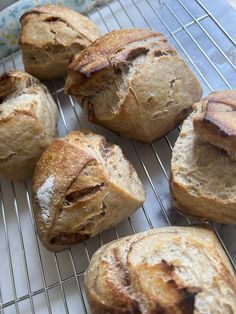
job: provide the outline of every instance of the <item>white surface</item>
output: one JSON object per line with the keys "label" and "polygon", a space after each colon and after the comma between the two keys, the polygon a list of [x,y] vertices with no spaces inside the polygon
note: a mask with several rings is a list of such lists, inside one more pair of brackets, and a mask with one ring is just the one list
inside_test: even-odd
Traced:
{"label": "white surface", "polygon": [[42,218],[45,222],[45,223],[49,222],[51,213],[50,214],[51,208],[51,203],[53,195],[54,183],[54,176],[50,175],[38,190],[36,193],[40,208],[41,208],[42,212]]}

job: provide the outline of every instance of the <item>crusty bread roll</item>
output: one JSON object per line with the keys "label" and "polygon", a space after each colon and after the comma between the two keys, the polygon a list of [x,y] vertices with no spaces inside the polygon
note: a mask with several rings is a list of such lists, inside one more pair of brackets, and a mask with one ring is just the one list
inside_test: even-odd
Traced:
{"label": "crusty bread roll", "polygon": [[205,140],[219,148],[225,150],[232,159],[236,160],[236,90],[227,90],[213,93],[206,98],[201,101],[198,105],[198,110],[193,120],[194,129],[199,136],[200,136],[202,140]]}
{"label": "crusty bread roll", "polygon": [[71,133],[63,139],[58,139],[46,150],[37,164],[34,175],[33,184],[33,207],[35,215],[37,228],[41,241],[49,250],[56,251],[60,251],[97,234],[102,231],[115,225],[128,216],[144,202],[145,196],[144,190],[136,172],[133,167],[124,156],[119,146],[107,143],[104,137],[93,133],[89,131],[78,131]]}
{"label": "crusty bread roll", "polygon": [[35,78],[28,74],[23,72],[13,71],[3,74],[0,78],[0,173],[14,180],[25,180],[31,175],[37,161],[45,149],[52,141],[56,134],[57,114],[57,107],[46,87]]}
{"label": "crusty bread roll", "polygon": [[93,314],[120,313],[149,314],[155,313],[176,314],[229,314],[236,313],[236,279],[226,255],[213,232],[202,227],[166,227],[123,238],[112,242],[100,248],[94,255],[85,276],[85,281],[87,296]]}
{"label": "crusty bread roll", "polygon": [[174,147],[171,165],[171,176],[170,185],[176,207],[178,208],[179,212],[188,216],[192,216],[207,220],[213,220],[224,223],[236,224],[236,161],[234,161],[222,150],[203,140],[195,132],[193,126],[193,120],[202,104],[201,102],[195,106],[195,110],[184,122],[179,136]]}
{"label": "crusty bread roll", "polygon": [[69,61],[72,55],[82,50],[89,45],[100,36],[100,32],[94,23],[84,16],[67,8],[50,4],[37,7],[25,13],[21,18],[21,23],[22,27],[19,39],[19,44],[22,51],[23,61],[25,66],[25,70],[40,79],[46,79],[66,75]]}
{"label": "crusty bread roll", "polygon": [[137,139],[144,142],[150,142],[163,136],[181,122],[187,116],[194,102],[200,100],[202,93],[201,86],[185,62],[162,34],[144,29],[125,29],[112,31],[96,41],[82,52],[74,56],[69,66],[69,72],[64,91],[77,97],[80,104],[87,112],[90,121],[104,126],[126,137]]}

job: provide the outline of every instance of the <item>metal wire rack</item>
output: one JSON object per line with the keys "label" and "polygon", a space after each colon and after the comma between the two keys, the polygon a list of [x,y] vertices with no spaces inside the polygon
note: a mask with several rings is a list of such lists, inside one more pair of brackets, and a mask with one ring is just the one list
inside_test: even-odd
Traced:
{"label": "metal wire rack", "polygon": [[[198,221],[186,218],[177,213],[172,207],[168,183],[172,147],[178,135],[178,129],[171,132],[164,138],[149,145],[145,145],[135,141],[126,140],[103,128],[91,125],[81,111],[74,98],[63,93],[64,78],[47,82],[48,87],[54,97],[58,107],[60,115],[58,128],[59,136],[63,136],[70,131],[83,127],[90,128],[106,136],[107,139],[120,145],[137,170],[142,181],[146,185],[147,199],[145,203],[137,212],[114,228],[105,232],[83,244],[77,245],[66,251],[55,254],[50,253],[41,246],[36,234],[30,199],[31,182],[15,183],[1,177],[0,186],[0,299],[2,313],[76,313],[89,313],[89,307],[87,303],[83,285],[83,278],[84,272],[94,251],[103,244],[120,237],[152,228],[168,225],[188,225]],[[168,0],[164,1],[150,0],[117,0],[98,8],[89,14],[90,18],[97,24],[104,33],[118,28],[139,27],[151,28],[162,32],[167,35],[172,43],[182,54],[202,83],[205,95],[213,90],[236,88],[235,72],[236,68],[236,43],[214,16],[203,4],[201,0],[188,1],[184,0]],[[236,227],[210,223],[223,246],[235,270],[236,270],[236,256],[234,239],[236,235]],[[21,56],[19,52],[0,61],[0,69],[1,73],[13,68],[23,70]]]}

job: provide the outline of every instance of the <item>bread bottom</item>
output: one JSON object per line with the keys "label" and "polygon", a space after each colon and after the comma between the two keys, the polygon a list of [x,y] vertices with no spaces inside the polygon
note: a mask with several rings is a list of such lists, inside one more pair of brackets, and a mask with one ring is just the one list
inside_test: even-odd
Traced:
{"label": "bread bottom", "polygon": [[[222,205],[220,204],[217,206],[213,205],[214,206],[214,211],[211,209],[210,211],[208,210],[213,207],[212,206],[209,202],[203,201],[205,202],[205,206],[202,205],[202,202],[193,197],[189,197],[189,195],[188,195],[184,197],[186,198],[185,199],[182,204],[180,200],[180,198],[182,198],[177,196],[179,201],[173,200],[173,203],[176,210],[182,215],[186,216],[190,218],[196,218],[202,221],[206,221],[210,220],[226,224],[236,224],[236,213],[235,209],[230,209],[229,207],[227,214],[223,212],[222,211]],[[186,199],[188,199],[188,205],[186,200]],[[176,195],[176,191],[173,193]]]}
{"label": "bread bottom", "polygon": [[48,63],[41,64],[37,64],[27,65],[26,63],[25,68],[26,72],[27,72],[41,80],[45,80],[53,78],[65,76],[67,73],[67,62],[60,62],[57,61]]}

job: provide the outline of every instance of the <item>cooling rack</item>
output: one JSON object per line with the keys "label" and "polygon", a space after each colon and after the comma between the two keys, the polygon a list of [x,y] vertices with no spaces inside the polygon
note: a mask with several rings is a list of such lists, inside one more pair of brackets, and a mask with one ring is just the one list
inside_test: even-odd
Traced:
{"label": "cooling rack", "polygon": [[[30,200],[31,186],[30,182],[17,183],[1,178],[0,183],[0,300],[2,313],[44,313],[71,313],[76,314],[89,313],[89,307],[86,300],[83,283],[84,272],[94,251],[103,244],[123,236],[168,225],[187,225],[197,223],[196,219],[188,219],[178,214],[172,207],[168,183],[172,148],[179,132],[178,128],[171,132],[165,137],[149,145],[145,145],[138,142],[124,139],[101,127],[95,126],[89,123],[81,111],[75,99],[64,94],[64,79],[50,80],[47,85],[57,104],[60,113],[58,129],[60,137],[73,130],[80,128],[90,128],[96,132],[105,135],[107,139],[120,145],[137,170],[142,181],[145,185],[147,198],[143,206],[137,210],[134,214],[114,228],[104,232],[98,236],[63,252],[53,254],[44,249],[37,238]],[[201,82],[205,95],[214,90],[236,88],[235,72],[236,68],[236,56],[235,41],[214,15],[224,7],[216,7],[214,13],[204,4],[203,0],[167,0],[163,1],[153,0],[117,0],[98,8],[89,14],[90,18],[98,25],[103,33],[113,29],[133,27],[142,27],[154,29],[164,33],[186,60]],[[210,223],[226,252],[236,271],[236,227]],[[13,55],[0,61],[0,73],[15,68],[23,71],[21,56],[18,52]]]}

